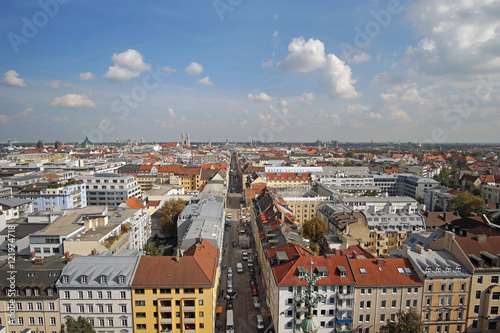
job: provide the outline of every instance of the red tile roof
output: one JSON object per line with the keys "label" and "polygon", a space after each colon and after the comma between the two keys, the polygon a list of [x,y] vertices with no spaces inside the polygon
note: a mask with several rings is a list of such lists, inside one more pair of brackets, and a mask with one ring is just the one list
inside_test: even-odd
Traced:
{"label": "red tile roof", "polygon": [[138,209],[140,208],[144,208],[146,207],[142,204],[138,202],[140,200],[136,197],[132,197],[124,201],[129,207]]}
{"label": "red tile roof", "polygon": [[184,252],[184,255],[177,261],[175,256],[143,256],[140,260],[132,284],[132,288],[149,287],[213,287],[215,283],[218,263],[218,252],[217,248],[204,239],[199,243],[194,245]]}
{"label": "red tile roof", "polygon": [[[388,258],[386,259],[349,259],[351,267],[357,282],[357,286],[392,286],[421,285],[421,283],[416,275],[410,262],[407,258],[400,258],[394,259]],[[411,273],[405,273],[405,268],[409,269]],[[360,269],[364,269],[366,274],[361,273]]]}

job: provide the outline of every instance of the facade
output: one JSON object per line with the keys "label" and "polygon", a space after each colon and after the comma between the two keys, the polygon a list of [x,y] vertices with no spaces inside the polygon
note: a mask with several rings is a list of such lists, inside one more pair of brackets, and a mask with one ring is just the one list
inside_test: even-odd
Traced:
{"label": "facade", "polygon": [[407,213],[414,213],[420,211],[418,202],[414,199],[410,197],[401,196],[395,197],[356,197],[342,196],[337,199],[339,203],[347,206],[356,211],[370,210],[374,212],[379,212],[379,211],[392,214],[404,212]]}
{"label": "facade", "polygon": [[216,304],[219,275],[219,250],[204,239],[186,251],[182,257],[149,257],[145,256],[141,258],[138,268],[132,283],[132,293],[134,324],[134,332],[155,333],[167,331],[190,333],[211,333],[215,331]]}
{"label": "facade", "polygon": [[349,259],[352,270],[355,277],[356,285],[353,308],[354,308],[354,318],[353,329],[357,332],[367,333],[372,332],[379,332],[381,326],[385,325],[388,320],[395,320],[397,312],[401,310],[407,312],[411,307],[421,312],[422,285],[414,271],[408,259],[359,259]]}
{"label": "facade", "polygon": [[313,312],[320,326],[319,333],[325,332],[352,332],[355,280],[346,256],[316,256],[304,255],[294,256],[289,252],[277,248],[268,250],[272,273],[267,290],[268,304],[271,310],[272,317],[276,319],[275,329],[279,332],[301,332],[300,325],[307,315],[307,306],[295,300],[295,296],[300,295],[306,289],[307,283],[299,278],[311,271],[323,277],[314,285],[314,291],[326,296],[326,303],[319,303],[317,308]]}
{"label": "facade", "polygon": [[266,172],[266,182],[268,186],[281,186],[304,185],[310,185],[310,174],[308,173],[297,172],[293,173],[294,172],[282,172],[284,173],[276,172],[277,173]]}
{"label": "facade", "polygon": [[442,186],[435,187],[437,188],[428,189],[424,191],[424,203],[428,211],[451,211],[451,200],[455,197],[457,193],[461,193],[456,190]]}
{"label": "facade", "polygon": [[133,250],[117,254],[103,253],[99,255],[81,256],[75,256],[63,270],[60,278],[56,284],[59,295],[59,306],[61,310],[61,322],[65,323],[69,316],[76,320],[80,316],[88,320],[97,333],[111,332],[122,333],[129,333],[133,332],[131,283],[138,265],[141,253]]}
{"label": "facade", "polygon": [[471,275],[467,270],[450,252],[442,251],[425,250],[420,246],[416,246],[415,250],[410,250],[406,247],[403,255],[409,259],[423,284],[422,323],[423,321],[425,333],[452,332],[463,332],[466,328],[466,316],[468,305],[470,281]]}
{"label": "facade", "polygon": [[337,187],[361,187],[374,186],[374,180],[372,175],[367,167],[323,167],[321,172],[315,172],[311,174],[311,180],[324,185],[331,185]]}
{"label": "facade", "polygon": [[1,183],[0,185],[0,199],[7,199],[12,198],[12,188],[8,187],[2,187]]}
{"label": "facade", "polygon": [[64,210],[68,209],[83,208],[87,206],[86,197],[86,185],[82,183],[69,185],[49,184],[41,186],[36,184],[27,187],[14,195],[15,198],[18,198],[32,201],[34,210],[39,211],[53,210],[55,207],[59,207]]}
{"label": "facade", "polygon": [[78,177],[86,183],[87,191],[87,205],[92,206],[106,205],[109,206],[117,206],[128,199],[135,196],[139,198],[141,195],[140,186],[133,176],[123,176],[116,174],[96,174],[93,176]]}
{"label": "facade", "polygon": [[14,219],[24,218],[34,212],[32,201],[28,200],[13,198],[9,198],[7,199],[0,199],[0,211],[4,214],[7,221]]}
{"label": "facade", "polygon": [[485,184],[480,186],[481,191],[481,195],[484,199],[496,204],[498,209],[500,202],[500,184],[490,185],[492,184]]}
{"label": "facade", "polygon": [[379,187],[391,196],[399,195],[408,196],[414,198],[421,197],[423,199],[424,191],[439,186],[439,183],[433,179],[421,176],[410,174],[387,174],[381,173],[379,174],[373,173],[374,181],[374,185]]}
{"label": "facade", "polygon": [[[66,264],[66,258],[54,257],[45,259],[19,260],[4,264],[0,269],[0,285],[1,289],[0,298],[0,317],[1,323],[5,328],[6,332],[15,333],[24,333],[28,329],[39,332],[52,333],[59,333],[61,328],[59,300],[57,291],[55,287],[56,282],[59,278],[62,271]],[[11,288],[11,280],[15,280],[15,288]]]}

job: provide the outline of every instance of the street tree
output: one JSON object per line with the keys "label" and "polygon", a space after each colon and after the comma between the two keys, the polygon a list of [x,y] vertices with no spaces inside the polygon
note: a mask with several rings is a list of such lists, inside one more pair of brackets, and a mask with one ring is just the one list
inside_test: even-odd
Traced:
{"label": "street tree", "polygon": [[147,254],[151,256],[161,256],[161,253],[159,249],[152,244],[150,243],[148,243],[144,246],[143,251]]}
{"label": "street tree", "polygon": [[396,314],[396,321],[387,320],[387,324],[381,327],[380,332],[383,333],[422,333],[424,332],[420,314],[415,308],[411,308],[408,312],[400,311]]}
{"label": "street tree", "polygon": [[471,213],[475,213],[481,216],[485,211],[485,204],[484,199],[478,196],[475,196],[469,193],[461,193],[451,200],[451,209],[457,211],[461,217],[468,217]]}
{"label": "street tree", "polygon": [[326,231],[327,229],[326,223],[320,218],[318,217],[313,217],[313,218],[304,222],[302,229],[302,233],[304,237],[308,239],[312,242],[317,242],[322,236]]}
{"label": "street tree", "polygon": [[95,333],[97,332],[93,329],[91,324],[85,319],[80,316],[75,320],[71,317],[70,317],[66,320],[66,324],[61,325],[61,333]]}

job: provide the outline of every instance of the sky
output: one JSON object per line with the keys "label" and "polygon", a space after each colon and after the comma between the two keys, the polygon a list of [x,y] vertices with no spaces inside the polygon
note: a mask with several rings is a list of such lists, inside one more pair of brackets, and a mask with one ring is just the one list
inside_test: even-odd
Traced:
{"label": "sky", "polygon": [[189,133],[192,142],[223,141],[258,141],[307,142],[336,140],[342,142],[392,141],[430,143],[479,142],[500,142],[500,2],[491,0],[338,1],[270,0],[153,1],[19,0],[0,2],[0,141],[82,141],[86,137],[95,143],[129,139],[150,142],[180,141],[181,133]]}

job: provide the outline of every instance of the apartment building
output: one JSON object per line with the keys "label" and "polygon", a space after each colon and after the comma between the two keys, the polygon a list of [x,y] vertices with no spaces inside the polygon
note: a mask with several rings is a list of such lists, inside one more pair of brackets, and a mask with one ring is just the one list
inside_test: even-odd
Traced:
{"label": "apartment building", "polygon": [[140,198],[141,194],[140,187],[136,180],[133,176],[122,176],[114,173],[112,174],[96,174],[93,176],[89,176],[77,177],[86,184],[87,190],[87,204],[90,206],[108,205],[109,206],[117,206],[128,199],[135,196]]}
{"label": "apartment building", "polygon": [[182,257],[142,257],[132,283],[132,293],[134,324],[134,332],[153,333],[169,331],[189,333],[213,333],[215,328],[216,305],[219,271],[219,257],[217,248],[205,240],[201,241],[185,251]]}
{"label": "apartment building", "polygon": [[298,252],[291,246],[268,249],[269,267],[271,275],[267,289],[267,303],[270,307],[272,316],[276,322],[275,327],[278,332],[296,332],[301,330],[300,325],[305,318],[308,310],[303,302],[298,302],[296,297],[305,295],[307,282],[301,279],[311,272],[321,277],[313,288],[314,293],[324,296],[324,302],[320,302],[313,312],[319,325],[319,332],[347,332],[352,330],[353,320],[355,279],[346,256],[311,256],[304,252]]}
{"label": "apartment building", "polygon": [[413,251],[406,247],[404,249],[404,256],[408,258],[412,264],[417,275],[423,284],[422,323],[423,321],[425,333],[464,332],[467,324],[466,319],[469,297],[469,291],[471,275],[467,270],[454,255],[447,251],[442,251],[426,250],[417,245]]}
{"label": "apartment building", "polygon": [[130,333],[134,331],[133,326],[131,283],[141,256],[141,252],[130,250],[118,254],[102,253],[98,255],[80,256],[75,256],[62,271],[60,278],[56,284],[59,295],[59,304],[61,316],[61,323],[65,323],[69,316],[76,320],[80,316],[86,319],[94,328],[97,333]]}
{"label": "apartment building", "polygon": [[4,327],[6,332],[14,333],[25,333],[29,328],[32,332],[45,333],[59,333],[61,328],[60,310],[57,290],[55,286],[66,263],[66,258],[54,257],[45,259],[39,258],[28,260],[20,259],[13,262],[5,263],[0,269],[0,325]]}
{"label": "apartment building", "polygon": [[493,184],[495,185],[489,184],[484,184],[480,186],[481,194],[482,198],[496,204],[498,209],[500,203],[500,184]]}
{"label": "apartment building", "polygon": [[311,187],[310,185],[296,185],[294,186],[269,186],[274,192],[281,196],[288,206],[288,207],[292,212],[297,222],[301,225],[306,221],[316,216],[316,209],[321,202],[328,199],[327,197],[314,196],[310,195]]}
{"label": "apartment building", "polygon": [[422,284],[415,273],[411,264],[408,259],[367,259],[358,258],[354,259],[349,259],[350,266],[354,275],[356,283],[354,300],[355,300],[353,315],[354,319],[353,328],[354,332],[362,333],[379,332],[381,326],[385,325],[388,320],[395,320],[397,312],[400,310],[406,312],[414,307],[419,313],[422,308],[421,302],[422,296]]}
{"label": "apartment building", "polygon": [[341,196],[337,198],[338,203],[345,205],[356,211],[360,211],[372,209],[372,211],[377,212],[381,211],[387,213],[391,213],[391,214],[403,212],[408,213],[414,213],[420,211],[419,203],[415,199],[406,196],[388,197],[375,197],[365,196],[361,197]]}
{"label": "apartment building", "polygon": [[53,210],[56,206],[63,210],[68,209],[83,208],[87,206],[86,195],[86,185],[81,182],[74,181],[64,184],[54,184],[50,183],[44,184],[37,184],[31,185],[14,194],[14,197],[21,199],[33,201],[33,207],[35,211],[40,211]]}
{"label": "apartment building", "polygon": [[399,174],[373,173],[374,185],[380,188],[391,196],[400,195],[408,196],[413,198],[422,197],[423,199],[424,191],[439,186],[439,184],[436,180],[426,177],[409,174]]}
{"label": "apartment building", "polygon": [[367,167],[323,167],[321,172],[315,172],[311,173],[311,181],[325,185],[329,185],[337,187],[361,187],[374,186],[374,180],[372,175]]}
{"label": "apartment building", "polygon": [[479,217],[469,217],[453,221],[445,226],[447,230],[443,236],[430,243],[428,247],[435,250],[443,250],[451,252],[472,275],[470,281],[470,291],[468,295],[468,308],[466,308],[466,322],[465,331],[470,332],[500,332],[500,318],[499,314],[500,304],[500,256],[500,230],[486,223]]}

